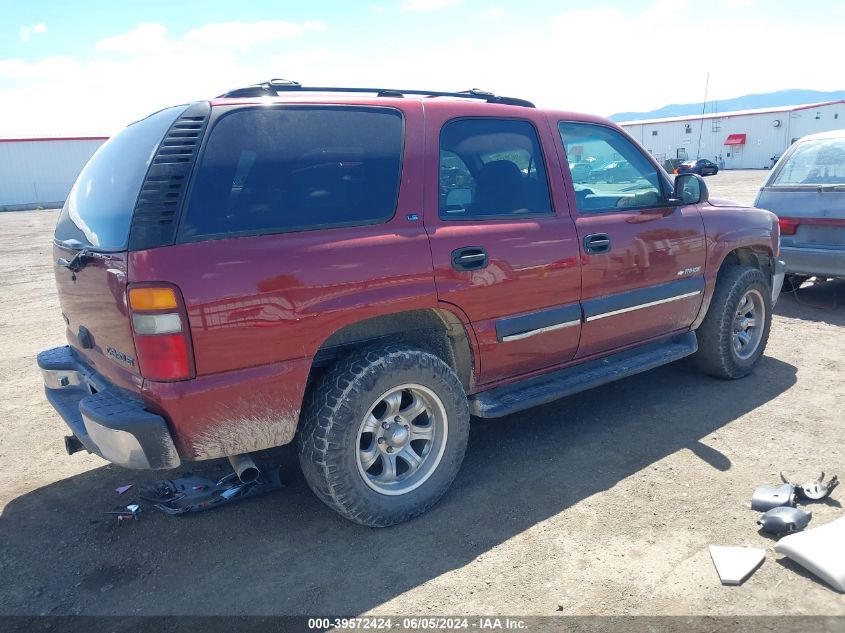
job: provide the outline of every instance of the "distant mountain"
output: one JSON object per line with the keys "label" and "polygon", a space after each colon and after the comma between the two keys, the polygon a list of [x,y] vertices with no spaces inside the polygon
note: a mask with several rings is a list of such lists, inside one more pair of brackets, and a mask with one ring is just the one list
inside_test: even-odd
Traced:
{"label": "distant mountain", "polygon": [[[811,90],[789,89],[770,93],[749,95],[718,101],[707,101],[705,111],[707,113],[804,104],[845,99],[845,90],[826,92]],[[623,112],[611,115],[609,118],[614,121],[621,121],[659,118],[700,114],[702,110],[702,103],[673,104],[648,112]]]}

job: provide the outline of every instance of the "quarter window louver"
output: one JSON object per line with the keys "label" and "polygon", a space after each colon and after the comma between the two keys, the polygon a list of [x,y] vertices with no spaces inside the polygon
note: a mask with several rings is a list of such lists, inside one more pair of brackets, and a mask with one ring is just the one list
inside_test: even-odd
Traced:
{"label": "quarter window louver", "polygon": [[184,196],[184,189],[194,164],[201,140],[206,127],[210,110],[208,103],[198,103],[188,108],[183,115],[174,122],[161,142],[153,159],[136,204],[130,234],[130,250],[139,250],[174,243],[177,220]]}

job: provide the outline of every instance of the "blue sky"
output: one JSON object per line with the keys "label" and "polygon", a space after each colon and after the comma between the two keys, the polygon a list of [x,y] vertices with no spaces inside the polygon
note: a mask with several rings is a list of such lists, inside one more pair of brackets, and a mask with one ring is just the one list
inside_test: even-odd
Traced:
{"label": "blue sky", "polygon": [[279,76],[314,84],[388,86],[454,90],[477,87],[531,99],[544,106],[605,114],[701,100],[706,72],[711,72],[711,97],[723,98],[787,88],[845,89],[845,76],[840,69],[842,34],[845,30],[845,1],[673,0],[543,2],[536,0],[379,0],[361,2],[207,1],[39,2],[20,3],[0,0],[0,93],[4,115],[0,120],[0,135],[109,134],[134,119],[167,105],[216,95],[229,88]]}

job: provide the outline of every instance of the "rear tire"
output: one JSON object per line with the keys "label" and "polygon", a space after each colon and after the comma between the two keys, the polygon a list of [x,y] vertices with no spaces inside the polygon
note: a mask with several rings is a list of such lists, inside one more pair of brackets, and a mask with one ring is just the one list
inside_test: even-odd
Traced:
{"label": "rear tire", "polygon": [[442,497],[453,481],[462,463],[469,435],[469,413],[466,395],[455,373],[438,357],[416,349],[392,345],[357,352],[340,361],[319,380],[304,407],[299,442],[300,463],[307,482],[316,495],[328,506],[350,520],[371,527],[385,527],[406,521],[428,510]]}
{"label": "rear tire", "polygon": [[727,379],[739,379],[751,373],[765,350],[770,331],[772,310],[771,301],[771,290],[762,272],[755,268],[733,265],[723,268],[719,273],[714,294],[706,315],[697,332],[699,348],[691,359],[699,369],[710,375]]}

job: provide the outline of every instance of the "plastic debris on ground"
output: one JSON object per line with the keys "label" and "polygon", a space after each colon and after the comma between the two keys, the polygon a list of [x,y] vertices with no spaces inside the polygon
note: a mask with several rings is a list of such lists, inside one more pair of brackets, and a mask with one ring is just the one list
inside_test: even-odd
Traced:
{"label": "plastic debris on ground", "polygon": [[838,484],[838,477],[835,475],[825,482],[825,473],[821,472],[820,476],[815,480],[802,484],[796,484],[789,481],[781,471],[780,476],[783,484],[779,486],[760,485],[755,490],[752,496],[751,506],[753,510],[764,512],[776,507],[796,506],[796,499],[811,501],[817,501],[828,497]]}
{"label": "plastic debris on ground", "polygon": [[775,551],[785,555],[823,580],[839,592],[845,592],[845,516],[826,524],[800,533],[787,536],[780,540],[775,546]]}
{"label": "plastic debris on ground", "polygon": [[242,483],[233,472],[218,480],[203,477],[188,473],[178,478],[147,483],[141,487],[139,495],[142,500],[152,503],[158,509],[170,515],[175,515],[208,510],[235,501],[268,493],[283,487],[280,477],[280,468],[262,471],[255,482]]}
{"label": "plastic debris on ground", "polygon": [[791,486],[799,498],[807,500],[815,501],[823,499],[829,496],[839,483],[838,476],[834,475],[826,482],[824,483],[825,473],[821,472],[820,476],[816,480],[803,484],[796,484],[790,483],[784,475],[780,473],[781,480],[787,485]]}
{"label": "plastic debris on ground", "polygon": [[723,585],[739,585],[757,569],[763,562],[765,558],[765,550],[758,548],[709,545],[710,556]]}
{"label": "plastic debris on ground", "polygon": [[798,508],[790,507],[776,507],[766,512],[759,518],[757,522],[761,527],[763,531],[778,535],[789,534],[803,530],[809,523],[812,517],[812,513]]}
{"label": "plastic debris on ground", "polygon": [[755,490],[752,497],[751,508],[757,511],[764,512],[776,507],[791,506],[795,506],[795,490],[792,484],[786,483],[777,487],[765,485],[758,486]]}
{"label": "plastic debris on ground", "polygon": [[130,484],[126,485],[120,486],[115,489],[115,491],[118,495],[122,495],[128,491],[133,488],[134,484]]}
{"label": "plastic debris on ground", "polygon": [[104,514],[116,516],[118,526],[127,521],[139,521],[139,515],[142,509],[139,504],[128,504],[125,508],[115,511],[108,511]]}

